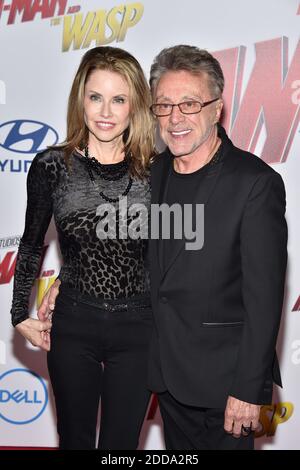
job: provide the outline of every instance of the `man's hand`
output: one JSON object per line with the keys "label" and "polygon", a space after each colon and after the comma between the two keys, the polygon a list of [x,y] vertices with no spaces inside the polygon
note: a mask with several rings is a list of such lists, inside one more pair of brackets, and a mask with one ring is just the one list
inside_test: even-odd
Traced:
{"label": "man's hand", "polygon": [[61,283],[59,279],[56,279],[56,280],[48,290],[46,294],[45,294],[43,298],[40,306],[37,313],[38,319],[42,321],[47,321],[45,320],[51,319],[52,313],[55,307],[55,304],[56,298],[59,292],[59,288]]}
{"label": "man's hand", "polygon": [[16,325],[16,328],[22,336],[26,338],[33,345],[39,347],[44,350],[49,351],[50,349],[50,334],[51,324],[50,320],[42,321],[31,318],[27,318],[27,319],[20,323]]}
{"label": "man's hand", "polygon": [[[258,428],[260,411],[261,406],[245,402],[231,396],[229,396],[227,402],[225,412],[225,416],[224,427],[225,431],[231,434],[238,439],[241,435],[245,436],[249,435],[251,431],[254,431]],[[246,432],[244,428],[248,428]]]}

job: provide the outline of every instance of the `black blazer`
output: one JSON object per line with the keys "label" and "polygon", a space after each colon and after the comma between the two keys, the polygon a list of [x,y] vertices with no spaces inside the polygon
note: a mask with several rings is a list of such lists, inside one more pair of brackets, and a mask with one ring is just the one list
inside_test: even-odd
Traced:
{"label": "black blazer", "polygon": [[[281,381],[275,349],[282,308],[287,257],[287,230],[285,218],[285,191],[281,176],[259,158],[234,146],[227,136],[223,128],[219,127],[219,134],[223,143],[223,157],[219,163],[210,167],[195,197],[194,203],[204,203],[205,236],[203,249],[196,251],[186,251],[185,246],[186,239],[179,243],[178,248],[166,269],[162,269],[162,243],[158,240],[150,240],[150,266],[152,297],[155,325],[150,350],[149,373],[149,387],[154,391],[168,390],[176,399],[184,404],[205,407],[225,407],[228,395],[250,403],[267,404],[271,402],[273,380],[281,386]],[[159,155],[151,167],[152,204],[163,204],[172,160],[169,150]]]}

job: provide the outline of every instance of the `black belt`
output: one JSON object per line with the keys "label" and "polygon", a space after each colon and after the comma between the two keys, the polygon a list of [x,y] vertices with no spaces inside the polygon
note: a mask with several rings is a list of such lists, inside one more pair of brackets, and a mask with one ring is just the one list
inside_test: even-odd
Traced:
{"label": "black belt", "polygon": [[60,293],[66,295],[79,302],[101,309],[111,312],[116,312],[130,310],[135,308],[142,309],[151,308],[151,303],[150,296],[146,294],[129,298],[113,299],[103,299],[94,297],[87,294],[81,293],[75,289],[62,285],[60,287]]}
{"label": "black belt", "polygon": [[112,304],[105,302],[96,305],[100,308],[110,312],[114,312],[130,310],[136,308],[140,309],[144,309],[151,308],[151,304],[150,301],[147,303],[137,302],[129,301],[131,302],[116,304],[112,305]]}

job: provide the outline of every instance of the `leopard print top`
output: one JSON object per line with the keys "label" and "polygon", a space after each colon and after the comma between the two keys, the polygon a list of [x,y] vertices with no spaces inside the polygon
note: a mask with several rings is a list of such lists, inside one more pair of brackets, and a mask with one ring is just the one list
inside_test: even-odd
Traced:
{"label": "leopard print top", "polygon": [[[35,156],[29,171],[27,181],[27,192],[28,196],[25,229],[19,247],[15,271],[13,299],[11,312],[13,326],[28,317],[28,305],[30,292],[39,268],[44,240],[52,215],[54,216],[63,262],[59,277],[63,283],[84,293],[100,298],[109,299],[127,298],[149,292],[149,278],[146,260],[147,244],[146,238],[123,238],[117,229],[115,238],[99,239],[97,226],[104,216],[98,215],[100,205],[108,203],[100,196],[100,190],[108,197],[115,199],[124,192],[130,179],[127,173],[118,181],[108,181],[95,174],[95,182],[91,181],[87,168],[86,157],[75,151],[71,156],[71,168],[67,169],[61,150],[49,149]],[[127,207],[141,203],[150,210],[150,191],[149,180],[134,180],[127,196]],[[127,226],[134,218],[127,215]],[[113,203],[118,215],[117,203]]]}

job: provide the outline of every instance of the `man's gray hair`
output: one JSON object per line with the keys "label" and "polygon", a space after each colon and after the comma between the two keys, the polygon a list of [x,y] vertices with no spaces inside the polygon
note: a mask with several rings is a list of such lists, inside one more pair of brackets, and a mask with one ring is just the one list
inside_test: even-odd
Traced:
{"label": "man's gray hair", "polygon": [[184,45],[175,46],[163,49],[155,58],[150,71],[150,85],[152,93],[154,94],[159,80],[163,74],[169,71],[180,71],[182,70],[190,72],[194,74],[200,74],[204,72],[207,74],[209,82],[208,84],[211,91],[214,95],[221,97],[224,87],[224,76],[219,62],[207,51],[194,46]]}

